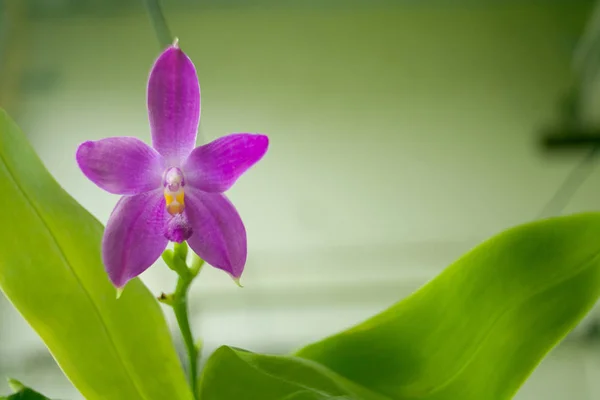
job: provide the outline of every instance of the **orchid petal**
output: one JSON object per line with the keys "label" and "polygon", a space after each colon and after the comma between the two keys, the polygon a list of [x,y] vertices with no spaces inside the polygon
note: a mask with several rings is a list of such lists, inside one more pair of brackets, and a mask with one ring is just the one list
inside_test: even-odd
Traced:
{"label": "orchid petal", "polygon": [[133,196],[125,196],[120,199],[108,220],[104,234],[102,244],[103,261],[110,279],[117,288],[121,288],[131,279],[142,273],[156,261],[167,246],[168,241],[165,235],[167,216],[165,209],[165,200],[160,189],[153,191]]}
{"label": "orchid petal", "polygon": [[234,278],[239,278],[243,272],[247,255],[247,243],[245,227],[237,211],[231,202],[223,194],[203,192],[189,187],[186,191],[186,212],[194,231],[187,243],[198,256],[214,267],[224,270]]}
{"label": "orchid petal", "polygon": [[84,175],[102,189],[114,194],[131,195],[143,193],[160,187],[163,168],[163,159],[158,152],[137,138],[131,137],[114,137],[95,141],[86,141],[78,147],[76,155],[77,162]]}
{"label": "orchid petal", "polygon": [[212,142],[194,149],[185,162],[183,167],[187,183],[205,192],[223,192],[230,188],[240,176],[262,158],[268,149],[269,140],[266,135],[239,133],[222,137]]}
{"label": "orchid petal", "polygon": [[195,146],[201,106],[200,89],[194,65],[184,52],[177,47],[171,46],[164,51],[156,61],[150,73],[148,85],[147,100],[153,147],[166,158],[170,164],[177,165],[190,153]]}

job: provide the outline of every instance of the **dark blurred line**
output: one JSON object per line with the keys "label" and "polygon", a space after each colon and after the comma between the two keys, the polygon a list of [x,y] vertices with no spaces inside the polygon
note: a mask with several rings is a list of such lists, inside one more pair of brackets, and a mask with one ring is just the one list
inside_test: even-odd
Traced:
{"label": "dark blurred line", "polygon": [[570,131],[565,130],[564,132],[551,134],[553,135],[544,136],[542,144],[546,149],[551,150],[557,149],[558,150],[564,150],[568,148],[578,149],[579,148],[589,148],[592,146],[600,146],[600,131],[597,130],[588,132],[584,131],[579,131],[575,133],[570,133]]}
{"label": "dark blurred line", "polygon": [[585,147],[589,149],[587,154],[572,170],[563,181],[537,217],[544,218],[559,215],[567,205],[594,170],[596,158],[600,149],[600,135],[597,129],[590,129],[583,124],[581,112],[583,97],[590,86],[600,66],[600,30],[598,26],[600,22],[600,2],[594,0],[589,18],[574,55],[574,86],[563,104],[563,128],[545,135],[543,139],[543,145],[550,151],[562,151]]}
{"label": "dark blurred line", "polygon": [[590,176],[594,169],[595,165],[594,161],[599,152],[600,148],[598,146],[594,146],[589,152],[575,167],[567,176],[550,200],[546,204],[538,216],[538,219],[559,215],[567,205],[572,198],[588,177]]}
{"label": "dark blurred line", "polygon": [[173,39],[160,5],[159,0],[145,0],[145,4],[154,30],[161,49],[165,48],[169,46],[173,43]]}

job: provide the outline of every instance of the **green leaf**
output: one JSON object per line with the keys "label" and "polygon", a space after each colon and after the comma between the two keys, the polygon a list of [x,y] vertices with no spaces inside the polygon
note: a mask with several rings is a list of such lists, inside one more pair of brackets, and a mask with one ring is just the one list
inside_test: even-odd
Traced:
{"label": "green leaf", "polygon": [[353,399],[376,400],[387,400],[387,397],[374,393],[351,382],[315,362],[295,357],[262,355],[224,346],[216,351],[208,360],[200,381],[200,398],[204,400],[256,399],[267,400],[347,400]]}
{"label": "green leaf", "polygon": [[464,256],[417,292],[384,312],[353,328],[302,349],[296,355],[319,363],[352,381],[395,399],[494,400],[510,399],[549,350],[561,340],[593,306],[600,293],[600,214],[592,213],[556,218],[528,224],[507,231],[482,244]]}
{"label": "green leaf", "polygon": [[121,298],[117,300],[115,288],[111,285],[101,263],[100,246],[103,226],[62,189],[47,171],[21,132],[4,111],[0,110],[0,222],[0,287],[6,296],[43,340],[64,372],[87,400],[103,399],[189,400],[193,397],[188,387],[160,306],[140,280],[133,280],[127,285]]}
{"label": "green leaf", "polygon": [[9,386],[13,392],[18,392],[26,388],[21,382],[17,380],[12,378],[8,378],[7,381],[7,382]]}
{"label": "green leaf", "polygon": [[20,382],[13,379],[9,379],[9,385],[14,392],[11,396],[0,396],[0,400],[51,400],[30,388],[26,387]]}
{"label": "green leaf", "polygon": [[593,305],[600,294],[600,214],[582,214],[532,223],[509,230],[482,244],[456,262],[417,292],[380,314],[353,328],[307,347],[288,357],[259,355],[224,347],[216,351],[208,361],[201,378],[200,393],[204,400],[251,399],[279,400],[352,399],[373,400],[377,399],[498,400],[510,399],[547,352],[571,330]]}

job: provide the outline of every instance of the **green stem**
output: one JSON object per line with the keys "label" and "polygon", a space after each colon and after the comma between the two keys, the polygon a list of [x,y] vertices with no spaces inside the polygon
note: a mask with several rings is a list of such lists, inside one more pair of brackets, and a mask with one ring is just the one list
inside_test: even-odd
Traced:
{"label": "green stem", "polygon": [[174,312],[187,352],[189,369],[188,369],[190,385],[195,398],[197,391],[197,366],[199,355],[199,350],[195,344],[189,321],[187,299],[189,288],[193,278],[185,278],[180,275],[177,284],[176,290],[174,294],[174,301],[172,305]]}
{"label": "green stem", "polygon": [[180,244],[175,244],[174,250],[167,250],[163,253],[162,258],[168,266],[178,274],[178,280],[174,294],[167,295],[163,293],[158,298],[158,300],[172,307],[184,342],[188,358],[188,370],[190,387],[196,399],[198,395],[197,390],[198,361],[200,352],[200,346],[195,344],[194,339],[189,320],[188,303],[188,296],[190,285],[199,273],[205,261],[194,255],[191,267],[188,267],[186,260],[188,252],[187,244],[185,242]]}
{"label": "green stem", "polygon": [[145,4],[151,21],[152,25],[161,48],[165,48],[173,43],[173,38],[166,22],[165,18],[158,0],[145,0]]}

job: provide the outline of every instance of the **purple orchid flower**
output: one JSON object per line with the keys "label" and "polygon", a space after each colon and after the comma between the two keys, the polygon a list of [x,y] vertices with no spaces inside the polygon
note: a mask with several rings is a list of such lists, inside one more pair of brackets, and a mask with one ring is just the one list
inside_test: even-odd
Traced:
{"label": "purple orchid flower", "polygon": [[158,259],[170,241],[179,243],[186,241],[192,250],[207,263],[228,273],[235,279],[239,279],[243,271],[247,255],[247,243],[245,227],[236,209],[224,194],[244,172],[261,159],[268,149],[269,141],[266,135],[242,133],[228,135],[194,149],[200,116],[200,89],[194,64],[176,44],[167,48],[157,59],[150,73],[147,94],[147,101],[152,140],[152,148],[135,137],[114,137],[82,143],[78,148],[76,156],[79,167],[88,179],[110,193],[123,195],[115,207],[107,223],[102,242],[102,258],[109,277],[115,286],[120,289],[131,279],[142,273]]}

